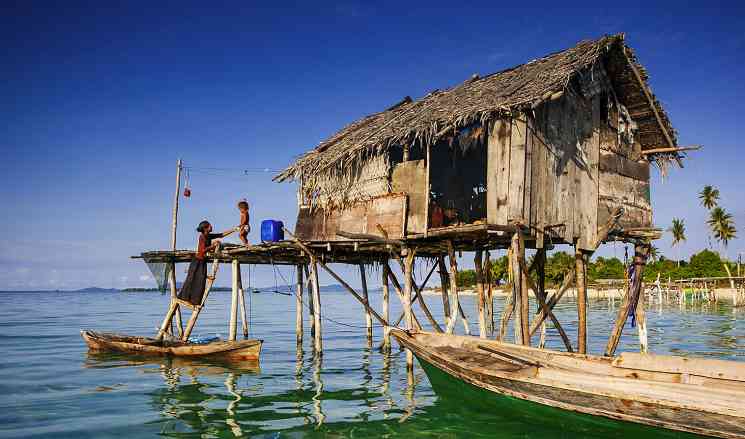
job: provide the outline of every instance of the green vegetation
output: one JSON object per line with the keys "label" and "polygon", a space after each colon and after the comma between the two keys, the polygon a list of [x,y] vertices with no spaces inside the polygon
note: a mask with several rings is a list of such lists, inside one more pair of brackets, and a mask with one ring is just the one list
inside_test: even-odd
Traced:
{"label": "green vegetation", "polygon": [[[646,281],[655,281],[659,272],[662,279],[667,280],[669,276],[672,280],[696,277],[728,277],[727,268],[736,270],[736,264],[722,260],[717,252],[706,249],[691,256],[689,261],[668,259],[661,255],[654,261],[650,260],[646,267],[644,276]],[[592,282],[601,279],[624,279],[624,266],[622,261],[614,257],[609,258],[597,257],[588,264],[587,278]],[[561,251],[551,254],[547,259],[545,270],[547,286],[558,286],[562,281],[565,273],[574,268],[574,257],[566,252]],[[507,258],[504,256],[492,262],[492,278],[504,283],[507,279]],[[458,271],[458,285],[465,286],[474,286],[476,280],[475,271],[471,269]]]}

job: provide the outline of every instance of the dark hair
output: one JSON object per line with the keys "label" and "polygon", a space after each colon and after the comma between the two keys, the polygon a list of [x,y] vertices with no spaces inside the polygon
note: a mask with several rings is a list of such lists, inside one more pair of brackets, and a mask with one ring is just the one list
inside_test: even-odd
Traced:
{"label": "dark hair", "polygon": [[204,221],[200,222],[196,230],[197,232],[202,233],[206,228],[206,227],[210,225],[210,223],[206,220],[202,220]]}
{"label": "dark hair", "polygon": [[242,208],[249,209],[249,205],[246,200],[242,200],[238,202],[237,206],[238,208]]}

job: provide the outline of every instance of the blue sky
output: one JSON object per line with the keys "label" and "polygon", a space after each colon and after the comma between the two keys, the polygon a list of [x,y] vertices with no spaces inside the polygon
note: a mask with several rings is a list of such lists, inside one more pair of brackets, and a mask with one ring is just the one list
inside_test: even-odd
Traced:
{"label": "blue sky", "polygon": [[[733,213],[742,237],[745,224],[743,154],[738,132],[744,112],[745,7],[742,2],[626,3],[592,2],[556,8],[556,2],[530,2],[524,7],[510,7],[501,2],[319,2],[285,3],[128,2],[104,7],[103,2],[18,2],[0,4],[0,41],[4,55],[0,75],[0,149],[0,200],[7,232],[0,240],[0,289],[76,288],[92,285],[119,287],[153,285],[143,263],[128,259],[143,250],[168,247],[176,158],[183,158],[188,167],[277,170],[349,122],[392,105],[406,95],[419,97],[434,89],[452,86],[476,73],[484,74],[516,65],[603,34],[623,32],[652,77],[650,83],[672,118],[682,144],[704,144],[705,150],[692,154],[684,170],[674,170],[664,183],[655,174],[652,191],[656,225],[667,227],[674,216],[685,218],[689,240],[679,247],[683,257],[707,245],[704,211],[695,196],[705,183],[720,187],[723,206]],[[295,224],[295,185],[271,183],[271,172],[196,171],[191,174],[192,198],[183,201],[178,240],[181,248],[194,246],[194,226],[207,217],[220,229],[237,223],[236,199],[247,197],[252,203],[253,222],[272,217]],[[257,269],[257,285],[273,284],[271,269]],[[732,241],[726,253],[732,258],[745,249],[745,239]],[[599,254],[623,255],[623,247],[610,245]],[[673,257],[668,236],[656,245]]]}

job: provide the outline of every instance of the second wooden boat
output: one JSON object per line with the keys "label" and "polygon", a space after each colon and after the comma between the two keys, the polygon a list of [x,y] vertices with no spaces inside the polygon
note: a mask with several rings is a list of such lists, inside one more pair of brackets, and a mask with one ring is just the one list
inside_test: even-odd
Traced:
{"label": "second wooden boat", "polygon": [[566,353],[509,344],[479,338],[422,332],[392,330],[391,334],[404,346],[413,352],[428,375],[434,390],[467,386],[495,399],[506,399],[521,403],[527,402],[568,411],[694,434],[727,438],[745,438],[745,363],[726,361],[628,353],[612,358]]}
{"label": "second wooden boat", "polygon": [[258,361],[263,341],[254,339],[237,341],[216,341],[204,344],[133,336],[109,333],[100,333],[83,329],[81,334],[90,351],[102,351],[131,353],[145,355],[166,355],[180,357],[212,357],[230,361]]}

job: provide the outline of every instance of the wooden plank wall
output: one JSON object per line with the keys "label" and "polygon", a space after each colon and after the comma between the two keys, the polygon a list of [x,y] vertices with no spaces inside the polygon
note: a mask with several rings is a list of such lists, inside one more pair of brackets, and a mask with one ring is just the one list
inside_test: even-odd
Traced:
{"label": "wooden plank wall", "polygon": [[303,240],[318,241],[338,241],[347,239],[336,235],[337,230],[352,233],[366,233],[379,234],[377,227],[378,223],[388,233],[389,237],[403,238],[406,217],[407,195],[400,193],[391,194],[356,203],[344,210],[334,209],[327,212],[324,208],[311,209],[303,206],[299,211],[294,235]]}
{"label": "wooden plank wall", "polygon": [[428,202],[427,179],[427,168],[425,160],[412,160],[396,164],[393,168],[391,176],[391,188],[394,193],[398,192],[407,193],[408,197],[407,219],[405,227],[407,234],[424,233],[427,227],[426,206]]}

